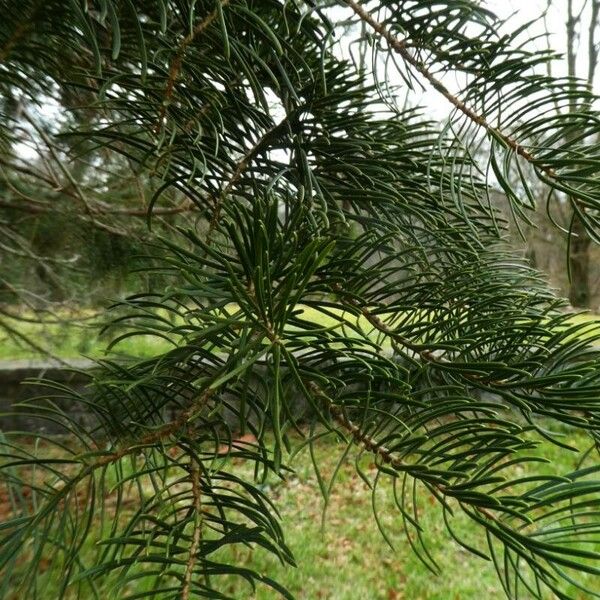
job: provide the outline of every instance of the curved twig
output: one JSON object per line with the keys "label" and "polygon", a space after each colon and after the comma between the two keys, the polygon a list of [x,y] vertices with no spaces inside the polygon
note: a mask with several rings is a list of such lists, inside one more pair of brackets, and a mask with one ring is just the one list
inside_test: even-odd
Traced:
{"label": "curved twig", "polygon": [[[169,73],[165,89],[164,96],[155,130],[158,132],[164,121],[168,105],[173,95],[175,83],[180,73],[183,63],[183,57],[187,48],[195,39],[199,35],[208,28],[217,17],[220,9],[216,8],[185,37],[180,44],[169,66]],[[226,6],[230,0],[221,0],[221,7]]]}
{"label": "curved twig", "polygon": [[190,457],[190,471],[192,487],[194,516],[194,527],[191,544],[189,550],[189,558],[186,567],[182,590],[182,600],[189,600],[190,596],[191,582],[193,573],[202,539],[202,506],[199,467],[195,457]]}
{"label": "curved twig", "polygon": [[[429,82],[431,86],[448,100],[454,107],[465,115],[473,122],[500,139],[517,154],[530,163],[537,163],[536,157],[522,146],[513,138],[491,125],[484,116],[477,113],[447,89],[445,85],[431,73],[427,67],[410,53],[406,42],[397,38],[359,4],[353,0],[342,0],[345,4],[349,6],[362,21],[366,22],[373,30],[386,40],[391,48],[402,57],[402,59],[416,70]],[[550,167],[542,165],[536,165],[540,170],[553,179],[557,177],[556,172]]]}

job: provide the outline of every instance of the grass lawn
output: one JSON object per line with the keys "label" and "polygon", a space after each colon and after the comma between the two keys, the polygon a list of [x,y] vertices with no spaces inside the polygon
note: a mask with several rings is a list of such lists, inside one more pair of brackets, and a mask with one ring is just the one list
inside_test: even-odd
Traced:
{"label": "grass lawn", "polygon": [[[0,326],[0,360],[19,360],[43,358],[49,355],[61,358],[76,358],[83,355],[98,358],[104,356],[106,347],[110,340],[106,336],[100,337],[97,319],[92,318],[79,321],[80,313],[70,318],[67,314],[64,322],[37,323],[12,319],[4,319],[10,330]],[[123,354],[142,357],[151,356],[169,347],[165,341],[149,336],[142,336],[122,341],[119,348]],[[36,348],[19,336],[23,336],[35,344]]]}
{"label": "grass lawn", "polygon": [[[235,550],[221,551],[220,558],[229,562],[256,569],[283,584],[300,600],[328,599],[333,600],[441,600],[500,599],[504,596],[492,563],[473,556],[456,544],[447,533],[441,515],[431,496],[423,495],[419,500],[419,511],[429,539],[430,549],[442,568],[441,575],[434,575],[425,568],[411,550],[403,533],[402,520],[394,507],[389,483],[382,484],[378,498],[381,521],[395,548],[390,548],[378,530],[372,515],[371,494],[365,483],[356,473],[352,458],[343,464],[330,497],[326,520],[322,528],[323,501],[316,480],[308,451],[302,451],[293,461],[294,472],[283,481],[270,478],[265,490],[279,508],[287,542],[296,557],[298,568],[283,566],[262,551],[238,545]],[[239,600],[274,600],[280,596],[268,587],[259,587],[254,594],[250,587],[238,579],[219,578],[219,590]],[[555,466],[541,465],[545,472],[569,472],[576,468],[579,456],[543,441],[538,452],[552,461]],[[334,440],[321,438],[315,450],[324,479],[330,478],[346,446]],[[96,581],[102,598],[116,600],[152,588],[153,581],[138,580],[116,590],[109,582]],[[485,550],[485,540],[478,528],[460,514],[452,522],[453,528],[473,545]],[[58,576],[41,572],[38,586],[46,592],[49,600],[57,596]],[[88,565],[97,547],[91,539],[79,555]],[[228,465],[239,475],[250,475],[251,466],[238,460]],[[570,443],[586,448],[587,440],[580,434],[566,439]],[[361,464],[370,475],[377,471],[365,456]],[[573,597],[584,600],[588,597],[572,588]],[[15,589],[9,600],[21,600],[20,592]],[[519,467],[519,475],[527,475],[526,467]],[[97,538],[100,532],[92,530],[91,536]]]}
{"label": "grass lawn", "polygon": [[[402,519],[394,506],[389,484],[382,485],[377,496],[380,518],[394,548],[390,548],[378,530],[372,514],[372,496],[365,483],[356,473],[352,459],[343,464],[330,497],[326,518],[322,527],[323,501],[308,452],[304,451],[293,460],[294,471],[284,481],[269,479],[266,491],[279,508],[287,541],[298,563],[298,568],[283,567],[272,557],[243,546],[223,558],[258,570],[283,584],[300,600],[326,599],[337,600],[459,600],[504,598],[503,592],[492,563],[473,556],[451,539],[433,497],[426,494],[419,498],[421,521],[428,533],[429,547],[442,569],[442,574],[436,576],[426,569],[412,551],[403,531]],[[35,342],[62,357],[72,357],[80,355],[101,356],[107,341],[98,339],[95,329],[79,325],[40,325],[20,322],[18,331],[33,338]],[[555,465],[543,468],[550,472],[565,473],[577,468],[578,455],[543,441],[538,453],[551,460]],[[345,447],[332,439],[322,439],[315,449],[324,479],[330,478]],[[249,587],[237,579],[224,579],[222,592],[243,600],[271,600],[279,596],[265,586],[253,593]],[[0,359],[33,358],[39,356],[16,337],[0,332]],[[147,337],[127,339],[120,348],[121,352],[141,356],[151,355],[168,347],[166,343]],[[475,526],[459,513],[452,525],[470,543],[485,551],[485,537]],[[56,597],[58,581],[41,572],[38,583],[50,599]],[[313,309],[307,309],[303,317],[328,327],[335,324]],[[116,593],[108,584],[100,591],[106,600],[122,598],[123,589]],[[573,323],[591,323],[599,319],[593,315],[578,315],[571,318]],[[91,542],[82,550],[82,559],[93,563],[91,555],[97,547]],[[581,448],[589,445],[582,434],[565,441]],[[237,462],[230,467],[240,474],[250,474],[250,465]],[[584,600],[588,597],[573,588],[572,597]],[[367,462],[362,466],[374,476],[376,468]],[[15,587],[11,600],[23,598]],[[92,531],[92,537],[100,538],[101,531]],[[521,475],[527,475],[526,467],[519,467]],[[141,590],[128,589],[130,595]]]}
{"label": "grass lawn", "polygon": [[[82,355],[97,358],[104,356],[106,348],[111,339],[109,335],[99,336],[99,319],[77,320],[83,313],[76,313],[69,321],[69,314],[63,323],[39,323],[3,318],[3,322],[11,329],[4,328],[0,325],[0,360],[13,360],[41,358],[49,354],[61,358],[75,358]],[[335,328],[341,333],[353,337],[359,335],[350,327],[344,326],[344,321],[358,327],[367,334],[371,340],[380,344],[382,348],[391,348],[389,340],[374,330],[373,326],[363,317],[358,317],[339,311],[330,311],[342,315],[342,319],[329,316],[312,307],[303,307],[302,312],[302,319],[323,327]],[[118,353],[129,356],[149,357],[173,347],[162,338],[149,335],[143,335],[124,339],[115,349]],[[590,313],[572,315],[569,321],[572,325],[600,324],[600,316]],[[594,328],[590,327],[579,333],[580,337],[589,337],[595,334]],[[38,348],[33,347],[20,337],[22,335],[32,341]]]}
{"label": "grass lawn", "polygon": [[[336,484],[330,497],[326,518],[322,527],[323,502],[308,453],[304,452],[294,462],[295,472],[287,481],[273,486],[270,492],[281,512],[287,541],[299,564],[297,569],[282,566],[273,558],[257,552],[242,550],[237,556],[242,562],[280,581],[300,600],[324,599],[339,600],[443,600],[500,599],[505,597],[493,564],[471,554],[458,545],[447,532],[441,514],[432,496],[420,498],[419,512],[429,541],[429,548],[443,571],[438,575],[431,574],[414,554],[404,534],[402,520],[393,502],[390,484],[384,483],[376,497],[380,520],[394,547],[388,545],[378,529],[373,517],[371,492],[356,473],[353,460],[346,461],[340,470]],[[568,472],[576,469],[579,455],[545,442],[539,448],[540,454],[551,460],[555,465],[541,467],[546,472]],[[339,443],[324,440],[317,446],[316,453],[325,480],[331,476],[345,447]],[[487,548],[483,533],[463,515],[457,514],[451,525],[470,543],[483,550]],[[252,596],[248,587],[233,582],[228,590],[234,597],[270,600],[278,596],[265,587]],[[589,444],[582,434],[569,439],[574,444],[584,448]],[[573,597],[583,600],[588,597],[573,588]],[[519,467],[521,476],[526,474],[525,467]],[[376,468],[370,464],[370,471],[374,476]]]}

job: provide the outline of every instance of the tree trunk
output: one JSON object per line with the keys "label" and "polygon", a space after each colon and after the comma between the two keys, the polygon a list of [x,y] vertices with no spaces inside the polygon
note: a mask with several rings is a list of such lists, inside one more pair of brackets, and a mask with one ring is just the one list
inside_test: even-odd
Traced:
{"label": "tree trunk", "polygon": [[571,275],[569,297],[571,305],[575,307],[588,308],[590,307],[591,298],[589,276],[590,251],[590,239],[584,225],[579,216],[575,213],[572,229],[572,233],[571,246],[569,258],[569,263]]}
{"label": "tree trunk", "polygon": [[[589,308],[591,301],[589,266],[590,262],[590,237],[583,223],[577,213],[574,213],[570,249],[569,265],[571,274],[569,296],[571,305],[575,307]],[[568,75],[572,78],[577,77],[577,51],[579,40],[579,34],[576,30],[581,23],[583,7],[577,16],[573,11],[573,0],[568,0],[567,5],[568,16],[566,24],[567,42],[567,57]],[[598,50],[596,46],[595,34],[600,14],[600,0],[592,0],[591,15],[588,32],[588,65],[587,82],[591,92],[598,59]],[[586,107],[578,105],[573,99],[570,103],[570,112],[574,113]]]}

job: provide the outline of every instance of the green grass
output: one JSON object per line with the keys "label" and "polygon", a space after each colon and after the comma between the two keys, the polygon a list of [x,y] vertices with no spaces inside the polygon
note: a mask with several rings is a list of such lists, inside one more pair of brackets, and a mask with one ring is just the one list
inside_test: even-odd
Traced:
{"label": "green grass", "polygon": [[[102,357],[112,337],[107,335],[100,336],[100,318],[92,318],[78,322],[77,317],[85,316],[85,312],[72,315],[64,314],[65,322],[39,323],[4,318],[4,322],[8,327],[3,329],[0,322],[0,360],[34,359],[42,357],[46,354],[28,343],[26,338],[51,355],[62,358],[74,358],[83,355],[95,358]],[[128,356],[148,357],[166,350],[171,347],[167,341],[159,337],[148,335],[140,335],[123,340],[116,346],[115,351]],[[315,309],[305,307],[301,309],[302,318],[323,327],[338,328],[351,337],[359,335],[338,319],[326,315]],[[373,328],[364,317],[358,319],[346,313],[342,318],[349,323],[356,324],[367,332],[372,332]],[[331,311],[332,313],[343,314],[342,311]],[[116,336],[124,332],[116,330]],[[230,311],[236,309],[232,304]]]}
{"label": "green grass", "polygon": [[[61,358],[76,358],[82,356],[99,358],[105,355],[105,350],[110,341],[110,337],[99,335],[99,327],[94,321],[84,322],[66,320],[60,323],[33,323],[11,319],[6,322],[13,331],[3,329],[0,323],[0,360],[21,360],[42,358],[49,355]],[[168,349],[169,344],[159,338],[148,335],[127,339],[119,344],[118,352],[130,356],[149,357]],[[33,342],[38,348],[31,345],[27,340]]]}
{"label": "green grass", "polygon": [[[485,598],[500,599],[504,596],[492,563],[473,556],[456,544],[447,533],[438,507],[427,493],[419,498],[420,523],[426,528],[430,549],[442,568],[441,575],[434,575],[426,569],[411,550],[403,532],[401,519],[392,502],[389,484],[384,483],[378,496],[381,521],[393,544],[393,550],[384,540],[373,519],[370,490],[356,473],[352,459],[343,464],[330,497],[326,518],[322,527],[323,503],[308,451],[302,451],[292,462],[294,472],[283,481],[270,477],[264,489],[280,510],[287,542],[298,563],[297,568],[280,565],[277,560],[261,551],[239,546],[233,551],[221,551],[220,559],[257,570],[280,582],[300,600],[328,599],[333,600],[465,600]],[[543,466],[543,471],[565,473],[577,468],[579,456],[544,441],[538,450],[539,454],[551,460],[553,464]],[[259,587],[255,593],[243,582],[236,578],[220,578],[219,590],[241,600],[274,600],[280,596],[267,587]],[[330,478],[346,446],[333,440],[322,438],[314,450],[324,479]],[[485,550],[486,546],[482,532],[463,516],[457,515],[452,525],[471,544]],[[126,592],[130,594],[153,588],[152,579],[128,585],[117,593],[108,582],[96,581],[102,598],[116,600]],[[56,598],[60,575],[40,572],[38,584],[48,598]],[[92,529],[90,539],[80,553],[80,558],[89,565],[97,548],[93,538],[100,538],[100,531]],[[239,475],[250,476],[250,464],[237,460],[227,464]],[[582,434],[572,434],[563,440],[584,449],[588,442]],[[376,473],[375,467],[366,456],[361,465],[371,476]],[[583,600],[587,597],[573,588],[573,597]],[[517,468],[521,477],[527,474],[527,465]],[[10,600],[22,598],[16,589]]]}
{"label": "green grass", "polygon": [[[83,355],[95,358],[105,357],[105,351],[112,338],[107,335],[99,336],[99,319],[76,320],[87,315],[80,311],[70,315],[65,315],[65,322],[39,323],[2,318],[8,328],[4,328],[0,321],[0,360],[36,359],[49,354],[61,358],[75,358]],[[313,307],[303,307],[300,316],[305,320],[325,328],[335,328],[341,334],[351,337],[360,336],[352,327],[360,329],[365,335],[385,349],[390,349],[390,341],[377,332],[365,317],[356,317],[338,310],[327,309],[337,317],[329,316]],[[142,335],[123,340],[116,348],[116,352],[128,356],[149,357],[166,350],[172,346],[163,339],[149,335]],[[600,323],[598,315],[586,313],[572,316],[568,321],[574,325],[591,324],[581,332],[577,336],[585,339],[597,335],[598,331],[593,325]],[[38,349],[27,343],[21,336],[25,337],[34,342]],[[343,316],[341,320],[337,315]]]}
{"label": "green grass", "polygon": [[[427,570],[412,551],[404,535],[400,517],[384,484],[378,497],[381,520],[393,546],[392,550],[381,535],[372,516],[371,495],[366,485],[356,473],[352,462],[345,463],[339,471],[338,480],[330,496],[326,518],[322,527],[323,501],[308,453],[303,451],[293,462],[294,472],[284,481],[268,480],[267,491],[280,510],[287,541],[298,563],[298,568],[283,567],[271,556],[243,547],[223,558],[258,570],[282,583],[300,600],[326,599],[337,600],[462,600],[503,597],[502,589],[492,564],[470,554],[451,540],[432,498],[426,495],[420,499],[421,521],[427,531],[431,551],[443,569],[442,575],[434,575]],[[40,325],[20,322],[17,330],[62,357],[72,357],[80,355],[102,356],[107,339],[99,339],[95,329],[75,324]],[[539,452],[554,463],[548,469],[561,474],[576,469],[579,456],[544,441]],[[323,440],[315,447],[319,465],[326,480],[331,476],[344,449],[342,445],[333,441]],[[166,343],[148,336],[127,339],[119,347],[120,352],[140,356],[152,355],[168,347]],[[6,333],[0,335],[0,359],[35,358],[38,354],[17,338]],[[223,591],[241,599],[268,600],[278,598],[277,594],[268,588],[260,588],[254,593],[237,579],[224,580]],[[455,526],[470,543],[484,549],[485,541],[480,531],[464,517],[457,516]],[[340,326],[339,321],[306,308],[303,317],[324,327]],[[39,581],[51,599],[56,596],[58,581],[42,574]],[[571,322],[578,324],[597,322],[597,316],[585,314],[572,317]],[[566,441],[585,448],[584,436],[579,434]],[[250,468],[241,462],[230,467],[248,476]],[[102,596],[108,600],[120,598],[107,587]],[[94,552],[95,546],[90,542],[83,551],[84,559]],[[369,324],[359,318],[357,325],[368,331]],[[573,597],[583,600],[586,596],[572,589]],[[367,463],[365,468],[374,475],[375,467]],[[92,537],[100,537],[100,531],[93,532]]]}
{"label": "green grass", "polygon": [[[419,511],[422,524],[427,532],[428,546],[443,571],[438,575],[432,574],[420,561],[411,549],[403,531],[402,520],[393,502],[390,485],[384,482],[377,496],[380,520],[394,547],[390,547],[381,534],[373,517],[371,492],[356,473],[353,461],[346,462],[340,469],[337,481],[329,500],[326,517],[322,528],[323,501],[307,452],[296,460],[294,474],[286,481],[273,486],[270,492],[281,512],[287,541],[299,565],[295,569],[280,565],[274,558],[258,552],[242,550],[234,558],[246,566],[260,571],[281,582],[300,600],[324,599],[341,600],[464,600],[484,598],[501,599],[504,595],[493,564],[471,554],[458,545],[447,532],[438,506],[430,494],[419,499]],[[538,452],[553,462],[542,469],[547,473],[570,472],[577,468],[579,456],[544,441]],[[317,460],[325,479],[330,478],[344,449],[342,445],[323,440],[316,449]],[[463,515],[457,514],[451,525],[465,540],[483,550],[487,548],[483,532]],[[236,580],[231,582],[227,591],[235,597],[262,600],[274,599],[278,596],[267,588],[258,589],[253,596],[247,587]],[[565,440],[582,447],[590,443],[579,434]],[[574,598],[586,599],[585,595],[574,588],[570,591]],[[366,463],[367,470],[375,474],[375,465]],[[525,465],[520,474],[527,475]]]}

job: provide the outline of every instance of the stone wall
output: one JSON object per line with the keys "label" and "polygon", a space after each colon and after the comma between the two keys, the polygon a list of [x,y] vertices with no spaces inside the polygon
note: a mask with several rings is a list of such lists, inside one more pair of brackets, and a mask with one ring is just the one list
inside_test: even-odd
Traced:
{"label": "stone wall", "polygon": [[[27,414],[27,409],[16,405],[39,398],[49,398],[62,395],[53,385],[64,386],[79,392],[84,392],[89,379],[85,372],[95,364],[91,361],[81,359],[62,362],[48,360],[24,361],[0,361],[0,431],[42,432],[52,434],[65,432],[65,428],[57,422]],[[64,398],[54,400],[76,422],[90,424],[96,420],[91,413],[85,411],[85,404],[78,402],[70,406]],[[239,418],[232,409],[238,405],[239,400],[225,393],[223,397],[223,417],[234,432],[240,427]],[[265,381],[267,374],[264,365],[256,364],[254,368],[254,374],[249,386],[250,392],[264,397]],[[288,390],[293,416],[300,417],[310,409],[301,393]],[[171,408],[164,417],[168,420],[175,418]],[[248,413],[248,418],[253,422],[257,421],[255,413]],[[45,383],[37,380],[43,380],[50,383]]]}
{"label": "stone wall", "polygon": [[[17,406],[20,403],[31,401],[38,397],[47,397],[58,394],[57,390],[50,385],[34,381],[42,379],[61,385],[66,385],[78,391],[82,391],[89,379],[84,371],[94,363],[84,359],[79,359],[62,362],[53,360],[13,361],[0,361],[0,429],[4,431],[13,431],[57,433],[66,431],[60,425],[49,420],[28,415],[25,410]],[[73,406],[72,418],[82,421],[89,420],[90,415],[85,413],[81,405]],[[59,402],[62,408],[70,410],[63,400]]]}

